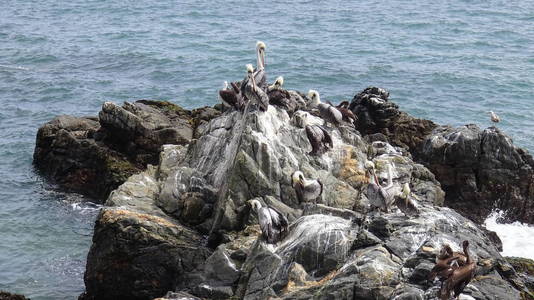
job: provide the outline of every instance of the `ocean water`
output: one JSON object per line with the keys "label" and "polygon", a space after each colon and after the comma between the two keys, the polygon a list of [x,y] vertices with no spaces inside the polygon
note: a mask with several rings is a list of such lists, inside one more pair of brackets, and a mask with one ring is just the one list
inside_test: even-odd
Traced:
{"label": "ocean water", "polygon": [[86,255],[91,242],[92,226],[98,210],[79,195],[62,193],[38,176],[31,165],[36,132],[39,126],[59,114],[95,115],[104,101],[121,102],[144,98],[169,100],[188,108],[214,104],[223,81],[243,79],[246,63],[255,63],[254,49],[257,39],[267,43],[267,71],[270,79],[283,74],[286,87],[306,91],[313,88],[321,92],[322,98],[336,102],[351,98],[357,92],[372,84],[389,89],[392,99],[403,109],[416,116],[454,125],[475,123],[482,127],[490,126],[487,110],[493,110],[502,117],[499,127],[506,131],[518,145],[534,151],[534,25],[534,1],[444,1],[437,3],[421,3],[417,1],[281,1],[199,1],[61,0],[1,0],[0,5],[0,284],[0,289],[26,294],[33,299],[74,299],[83,289],[83,273]]}

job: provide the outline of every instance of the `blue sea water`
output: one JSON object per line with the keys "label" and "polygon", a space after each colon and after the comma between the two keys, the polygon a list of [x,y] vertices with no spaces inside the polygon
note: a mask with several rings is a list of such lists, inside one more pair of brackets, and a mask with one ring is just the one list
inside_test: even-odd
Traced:
{"label": "blue sea water", "polygon": [[36,174],[31,164],[36,132],[39,126],[59,114],[95,115],[104,101],[121,102],[144,98],[169,100],[188,108],[214,104],[223,81],[243,79],[246,63],[254,63],[255,42],[262,39],[267,45],[267,71],[270,79],[283,74],[286,87],[306,91],[312,88],[320,91],[323,99],[338,101],[351,98],[357,92],[372,84],[391,90],[391,99],[415,116],[453,125],[475,123],[482,127],[490,126],[487,111],[494,110],[503,119],[499,126],[513,137],[516,144],[534,151],[534,1],[477,1],[473,0],[429,1],[272,1],[193,1],[69,0],[1,0],[0,7],[0,289],[23,293],[33,299],[74,299],[83,289],[83,273],[86,255],[91,243],[92,227],[97,210],[79,195],[59,192]]}

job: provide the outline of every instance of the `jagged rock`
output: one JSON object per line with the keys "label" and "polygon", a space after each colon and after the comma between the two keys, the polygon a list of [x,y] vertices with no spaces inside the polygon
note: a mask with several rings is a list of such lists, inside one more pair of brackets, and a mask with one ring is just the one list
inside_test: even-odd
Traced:
{"label": "jagged rock", "polygon": [[534,261],[530,259],[517,257],[506,257],[506,261],[511,264],[517,273],[521,278],[526,285],[526,286],[530,291],[534,291]]}
{"label": "jagged rock", "polygon": [[195,231],[185,227],[166,215],[156,204],[155,198],[158,193],[158,173],[155,167],[149,166],[146,171],[132,177],[111,194],[106,203],[107,207],[102,209],[96,220],[92,246],[89,252],[84,280],[87,288],[81,299],[115,299],[119,298],[140,299],[150,299],[163,295],[168,291],[177,288],[193,288],[203,281],[202,271],[211,251],[204,246],[206,240]]}
{"label": "jagged rock", "polygon": [[101,201],[130,176],[143,170],[147,164],[157,164],[160,149],[163,144],[186,144],[190,142],[197,124],[205,123],[211,118],[218,116],[219,112],[211,108],[201,108],[191,112],[169,102],[149,100],[140,100],[132,104],[127,102],[121,107],[109,102],[104,103],[98,118],[80,118],[69,116],[60,116],[42,126],[37,133],[34,163],[39,170],[55,182],[67,188],[95,198]]}
{"label": "jagged rock", "polygon": [[510,138],[505,135],[497,128],[491,127],[482,131],[475,125],[469,125],[456,128],[448,127],[440,127],[434,130],[426,139],[421,151],[420,158],[434,173],[446,192],[446,204],[478,222],[482,223],[495,208],[505,211],[503,219],[507,221],[520,221],[530,223],[534,222],[534,205],[532,201],[534,194],[534,163],[531,156],[523,150],[514,146]]}
{"label": "jagged rock", "polygon": [[446,194],[445,205],[454,208],[478,223],[483,223],[491,211],[496,208],[504,211],[503,221],[534,222],[534,205],[531,200],[534,196],[534,160],[527,151],[513,145],[512,140],[494,126],[481,131],[476,125],[468,125],[455,128],[447,126],[440,126],[430,121],[415,118],[399,110],[397,105],[388,100],[389,93],[379,88],[368,88],[354,97],[349,108],[358,116],[357,128],[362,134],[371,135],[367,140],[384,142],[384,138],[392,144],[409,150],[415,161],[422,163],[436,176]]}
{"label": "jagged rock", "polygon": [[43,174],[48,176],[55,182],[71,190],[83,193],[98,199],[104,199],[112,190],[116,188],[130,176],[141,171],[142,166],[131,162],[125,155],[106,146],[94,139],[95,133],[99,127],[98,120],[91,118],[79,118],[68,116],[59,116],[42,126],[37,133],[36,147],[34,153],[34,164]]}
{"label": "jagged rock", "polygon": [[[448,242],[457,252],[461,241],[470,240],[472,253],[479,263],[477,276],[492,276],[491,281],[474,281],[464,291],[476,299],[486,299],[491,293],[517,295],[524,290],[523,280],[503,261],[489,233],[451,209],[440,207],[445,197],[438,178],[423,165],[413,161],[419,157],[414,149],[422,146],[429,133],[437,126],[433,123],[414,121],[389,101],[386,90],[369,88],[353,102],[352,109],[366,115],[361,121],[362,133],[380,133],[384,135],[365,139],[351,127],[327,128],[333,139],[333,148],[320,156],[309,156],[311,147],[303,128],[294,126],[298,113],[291,119],[285,110],[270,106],[266,112],[252,111],[245,115],[238,111],[228,111],[208,121],[216,112],[197,113],[200,122],[193,122],[191,134],[194,138],[188,145],[161,146],[158,165],[130,178],[110,196],[97,220],[93,245],[88,257],[85,299],[112,297],[146,299],[161,296],[168,291],[185,291],[200,298],[282,299],[434,299],[440,284],[426,283],[425,278],[441,245]],[[108,104],[108,114],[123,122],[106,123],[107,128],[118,128],[133,136],[146,135],[130,142],[143,151],[151,148],[147,144],[159,136],[152,125],[141,126],[141,121],[156,124],[174,123],[169,116],[155,119],[143,114],[159,107],[142,102],[138,105],[119,108]],[[403,184],[408,183],[411,190],[409,197],[419,209],[419,215],[407,217],[393,204],[388,213],[371,211],[365,191],[369,182],[364,166],[369,160],[375,164],[378,179],[394,195],[400,192]],[[287,235],[278,244],[267,244],[261,239],[259,227],[247,203],[252,198],[279,209],[291,222]],[[300,169],[307,178],[319,179],[325,186],[318,203],[299,203],[291,184],[291,173]],[[322,120],[310,114],[306,120],[312,124],[323,124]],[[171,137],[178,137],[178,129],[173,128]],[[172,112],[181,118],[183,112]]]}

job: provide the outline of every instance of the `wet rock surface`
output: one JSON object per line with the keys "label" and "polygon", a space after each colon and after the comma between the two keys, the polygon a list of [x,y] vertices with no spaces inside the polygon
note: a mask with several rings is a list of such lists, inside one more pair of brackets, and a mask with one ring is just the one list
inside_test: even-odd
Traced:
{"label": "wet rock surface", "polygon": [[30,300],[24,296],[19,294],[13,294],[8,292],[2,291],[0,291],[0,300]]}
{"label": "wet rock surface", "polygon": [[62,187],[91,196],[99,201],[105,200],[111,191],[115,189],[130,176],[143,170],[147,164],[157,164],[161,146],[165,144],[187,144],[193,138],[198,127],[203,125],[212,118],[220,114],[217,110],[207,107],[189,111],[169,102],[149,100],[140,100],[133,103],[126,102],[121,106],[108,102],[104,103],[98,117],[85,117],[59,116],[42,126],[37,134],[34,156],[34,164],[40,172]]}
{"label": "wet rock surface", "polygon": [[[438,136],[440,127],[429,121],[412,119],[388,100],[389,94],[384,89],[370,88],[356,96],[350,108],[358,115],[358,131],[350,126],[326,127],[333,140],[333,148],[321,155],[310,155],[311,146],[298,119],[299,111],[291,115],[280,107],[269,106],[266,113],[253,109],[246,114],[229,110],[221,114],[211,109],[187,113],[196,120],[190,128],[182,121],[183,111],[173,112],[173,117],[151,115],[167,106],[141,102],[123,108],[106,103],[99,122],[90,119],[77,127],[78,131],[112,131],[129,141],[128,159],[148,166],[128,179],[111,193],[97,219],[85,276],[86,291],[80,299],[151,299],[159,297],[166,299],[318,299],[436,299],[439,283],[426,281],[441,245],[446,243],[459,252],[462,240],[469,240],[478,265],[476,276],[462,293],[476,299],[519,299],[528,293],[527,279],[500,256],[495,237],[479,225],[444,205],[451,201],[443,189],[458,188],[459,180],[450,186],[440,183],[440,173],[433,173],[431,164],[421,158],[435,159],[424,150],[432,135]],[[408,198],[418,210],[417,214],[407,216],[394,205],[385,213],[373,208],[367,189],[370,179],[364,166],[372,161],[378,181],[394,195],[400,194],[405,183],[410,187]],[[290,224],[287,235],[276,244],[267,244],[261,237],[256,215],[246,203],[252,199],[275,208],[287,218]],[[306,178],[319,179],[325,188],[316,203],[300,203],[292,186],[291,173],[301,170]],[[126,149],[113,144],[118,138],[107,132],[99,141],[107,141],[108,148],[120,153]],[[324,121],[310,112],[307,123],[321,125]],[[503,163],[506,152],[486,164]],[[510,153],[516,152],[525,162],[529,156],[512,147]],[[153,146],[159,138],[165,145]],[[486,148],[495,150],[493,141]]]}

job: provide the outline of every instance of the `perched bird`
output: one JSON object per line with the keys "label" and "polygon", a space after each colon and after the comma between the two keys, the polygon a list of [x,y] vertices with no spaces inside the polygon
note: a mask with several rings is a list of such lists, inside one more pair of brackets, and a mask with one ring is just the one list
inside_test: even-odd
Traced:
{"label": "perched bird", "polygon": [[274,208],[268,206],[262,207],[261,203],[257,200],[249,200],[248,202],[254,212],[256,212],[261,230],[262,232],[262,236],[267,243],[274,244],[281,240],[287,232],[288,224],[287,218]]}
{"label": "perched bird", "polygon": [[234,82],[230,82],[231,88],[229,88],[228,84],[225,80],[224,85],[225,83],[225,88],[221,90],[219,90],[219,96],[222,102],[225,107],[232,107],[238,110],[242,109],[243,103],[243,97],[240,90]]}
{"label": "perched bird", "polygon": [[[264,42],[258,41],[256,44],[256,54],[257,64],[255,69],[250,65],[252,70],[252,74],[255,81],[255,85],[264,91],[266,91],[267,87],[267,80],[265,72],[265,51],[266,47]],[[245,89],[249,82],[251,77],[248,73],[248,64],[247,66],[247,74],[241,82],[241,93],[247,98]],[[245,99],[246,101],[251,99]]]}
{"label": "perched bird", "polygon": [[332,148],[333,148],[333,142],[332,138],[330,134],[323,126],[317,125],[309,125],[307,120],[309,113],[304,113],[299,116],[298,125],[304,127],[307,137],[312,147],[312,151],[308,154],[313,155],[320,155]]}
{"label": "perched bird", "polygon": [[353,125],[354,126],[356,126],[355,122],[357,119],[357,118],[349,108],[349,102],[347,101],[343,101],[335,107],[341,112],[343,121],[347,122]]}
{"label": "perched bird", "polygon": [[440,292],[440,300],[449,300],[451,292],[454,292],[454,297],[458,297],[473,278],[476,272],[476,262],[472,260],[468,249],[469,243],[466,239],[462,244],[464,254],[466,258],[466,262],[465,265],[455,268],[450,274],[442,285]]}
{"label": "perched bird", "polygon": [[267,88],[267,94],[269,98],[269,104],[279,106],[293,113],[296,109],[296,103],[293,103],[290,93],[282,88],[284,80],[282,76],[276,78],[274,83]]}
{"label": "perched bird", "polygon": [[[461,254],[453,252],[452,248],[448,245],[444,244],[436,258],[436,264],[432,269],[428,277],[428,281],[433,281],[437,277],[442,282],[448,278],[452,273],[459,265],[458,261],[466,258]],[[466,263],[463,260],[462,265]]]}
{"label": "perched bird", "polygon": [[500,122],[500,117],[492,111],[487,112],[490,114],[490,118],[493,123],[497,123]]}
{"label": "perched bird", "polygon": [[268,107],[269,103],[269,99],[266,93],[260,88],[256,84],[253,72],[254,72],[253,68],[251,64],[246,64],[247,69],[248,79],[245,83],[244,90],[244,95],[253,103],[257,104],[261,111],[266,111]]}
{"label": "perched bird", "polygon": [[292,186],[295,190],[299,203],[308,202],[313,202],[315,205],[317,202],[317,198],[321,197],[323,190],[323,185],[320,180],[316,179],[317,180],[311,180],[306,179],[301,171],[295,171],[291,176],[292,182]]}
{"label": "perched bird", "polygon": [[409,196],[411,192],[409,185],[409,183],[405,183],[402,188],[402,192],[394,197],[394,202],[399,209],[407,216],[419,215],[419,210],[414,203],[409,197]]}
{"label": "perched bird", "polygon": [[393,203],[394,199],[393,186],[391,165],[388,164],[388,184],[386,187],[382,187],[380,183],[376,174],[374,163],[370,161],[365,162],[365,167],[370,177],[370,181],[367,187],[366,194],[371,206],[371,209],[375,209],[377,208],[387,213],[391,204]]}
{"label": "perched bird", "polygon": [[335,125],[339,125],[341,123],[343,116],[341,112],[337,108],[330,104],[324,103],[321,102],[319,93],[313,89],[308,92],[308,97],[311,99],[309,105],[310,108],[318,108],[319,112],[325,123],[331,123]]}

